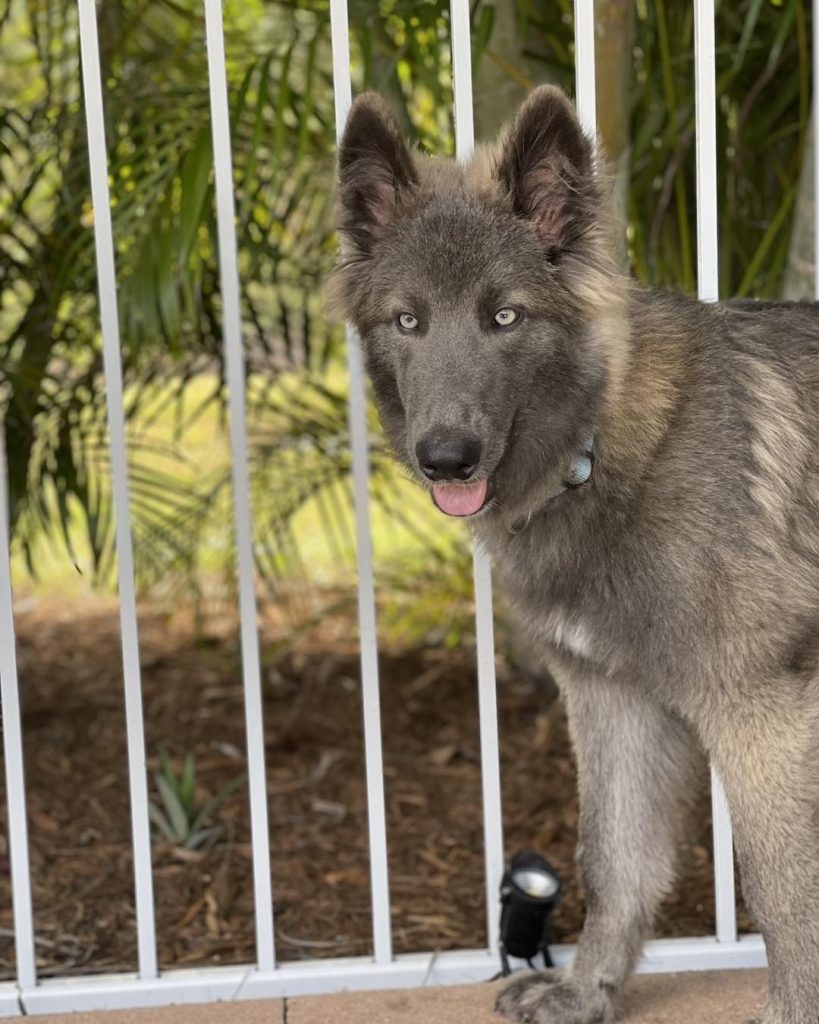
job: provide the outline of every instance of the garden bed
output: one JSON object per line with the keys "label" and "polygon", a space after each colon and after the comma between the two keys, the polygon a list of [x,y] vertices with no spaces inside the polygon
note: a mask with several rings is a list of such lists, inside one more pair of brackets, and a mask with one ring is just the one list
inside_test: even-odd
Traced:
{"label": "garden bed", "polygon": [[[118,617],[112,601],[19,601],[17,618],[38,962],[43,975],[135,969],[136,952]],[[368,954],[371,948],[366,821],[358,658],[350,614],[338,614],[291,644],[281,645],[281,626],[268,622],[264,631],[265,722],[272,864],[278,955],[281,959]],[[485,941],[479,755],[473,651],[466,645],[450,650],[419,645],[382,651],[381,679],[393,929],[396,952],[480,946]],[[232,629],[196,641],[186,624],[144,607],[140,615],[145,712],[152,799],[160,801],[154,779],[164,749],[179,769],[186,754],[195,755],[200,804],[246,772],[240,660]],[[583,907],[573,876],[577,817],[574,768],[560,707],[548,704],[539,685],[515,672],[501,656],[498,662],[506,851],[528,846],[548,856],[565,880],[565,894],[555,917],[556,939],[571,942],[581,926]],[[157,839],[154,849],[156,914],[162,967],[253,961],[254,953],[252,871],[246,786],[238,785],[214,815],[220,830],[195,851]],[[680,883],[662,910],[659,935],[706,935],[714,931],[709,799],[705,791],[686,837]],[[8,852],[0,848],[0,968],[10,977],[14,962]]]}

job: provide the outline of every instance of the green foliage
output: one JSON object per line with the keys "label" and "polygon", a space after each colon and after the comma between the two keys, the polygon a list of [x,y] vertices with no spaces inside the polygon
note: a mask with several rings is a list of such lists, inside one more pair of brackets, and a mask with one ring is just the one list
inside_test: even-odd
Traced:
{"label": "green foliage", "polygon": [[[780,292],[792,227],[791,216],[798,184],[809,116],[811,70],[809,8],[800,0],[740,0],[717,3],[716,36],[720,290],[723,295],[777,296]],[[637,0],[630,110],[629,255],[633,273],[644,283],[696,290],[695,121],[693,4]],[[524,0],[519,5],[528,60],[571,93],[574,88],[572,0],[561,0],[547,9]],[[598,80],[598,89],[605,89],[608,83]]]}
{"label": "green foliage", "polygon": [[[12,0],[0,24],[0,54],[14,65],[16,86],[0,124],[4,155],[0,218],[10,229],[0,245],[0,365],[6,386],[0,396],[9,456],[11,507],[16,542],[35,571],[38,541],[45,536],[76,562],[77,531],[81,528],[93,579],[110,582],[114,565],[113,518],[108,481],[104,392],[97,317],[93,229],[79,73],[76,9],[52,0]],[[200,0],[105,0],[99,14],[119,306],[130,435],[132,508],[140,579],[146,584],[165,577],[169,565],[191,565],[197,558],[192,546],[217,505],[223,512],[228,468],[215,465],[193,483],[179,480],[183,446],[163,452],[162,469],[147,437],[160,412],[148,409],[158,388],[181,408],[191,381],[205,373],[217,382],[207,399],[224,414],[225,398],[206,57]],[[335,255],[332,206],[334,123],[328,17],[325,3],[254,3],[225,5],[243,323],[248,375],[273,383],[283,372],[319,382],[339,357],[341,333],[324,315],[321,286]],[[448,77],[436,64],[444,34],[438,13],[411,16],[418,31],[408,32],[399,7],[388,3],[358,46],[361,79],[392,91],[428,143],[447,122]],[[268,569],[287,557],[288,517],[316,491],[316,480],[302,473],[259,524]],[[264,480],[283,459],[269,448],[273,432],[257,415],[266,442],[250,456]],[[346,408],[339,398],[332,432],[346,446]],[[199,411],[179,416],[175,434],[180,441]],[[303,425],[295,421],[287,450],[304,441]]]}
{"label": "green foliage", "polygon": [[[226,417],[206,55],[201,0],[102,0],[98,6],[131,463],[132,510],[140,584],[198,594],[206,546],[219,547],[230,563],[230,476],[226,450],[192,466],[184,448],[202,418]],[[297,524],[308,508],[341,563],[349,560],[351,503],[342,332],[325,317],[320,287],[335,256],[332,203],[335,129],[327,0],[227,0],[225,14],[244,345],[249,379],[250,458],[259,574],[273,592],[308,560]],[[109,583],[115,563],[87,156],[79,72],[76,7],[61,0],[5,0],[0,9],[0,272],[0,411],[5,421],[15,542],[35,572],[44,542],[79,563],[82,545],[94,580]],[[810,96],[809,11],[800,0],[739,0],[717,4],[717,43],[721,292],[775,296],[780,290],[808,121]],[[691,5],[636,0],[629,105],[628,253],[634,274],[643,281],[693,290],[696,276],[693,26]],[[452,153],[448,4],[443,0],[351,0],[353,86],[383,92],[411,137],[427,150]],[[500,1],[477,5],[472,23],[476,77],[492,64],[517,81],[546,78],[574,91],[572,0],[543,5],[516,0],[520,54],[505,58],[497,48]],[[426,518],[407,497],[372,419],[373,495],[380,515],[427,545]],[[465,547],[432,540],[435,559],[465,559]]]}
{"label": "green foliage", "polygon": [[155,776],[155,782],[160,802],[149,801],[149,816],[158,834],[167,841],[190,850],[197,850],[224,831],[224,825],[218,822],[211,824],[217,811],[237,788],[245,781],[245,776],[238,777],[224,787],[213,797],[203,804],[198,804],[196,800],[196,767],[194,754],[187,754],[181,773],[176,773],[167,751],[160,750],[160,770]]}
{"label": "green foliage", "polygon": [[[471,568],[471,555],[466,545],[455,545],[447,554],[445,563],[433,554],[397,559],[385,567],[379,577],[380,591],[383,596],[379,625],[388,642],[403,647],[409,647],[423,643],[451,648],[459,646],[464,638],[475,634],[474,593]],[[424,595],[419,601],[418,594]]]}

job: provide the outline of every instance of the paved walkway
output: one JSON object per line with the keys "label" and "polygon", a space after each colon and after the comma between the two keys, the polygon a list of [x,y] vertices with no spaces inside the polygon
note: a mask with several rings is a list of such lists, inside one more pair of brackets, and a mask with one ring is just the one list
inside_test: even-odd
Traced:
{"label": "paved walkway", "polygon": [[[500,1024],[501,1020],[491,1010],[499,984],[360,993],[254,1002],[99,1013],[82,1013],[36,1018],[44,1024]],[[623,1024],[742,1024],[762,1010],[766,985],[766,971],[738,971],[639,976],[629,984]]]}

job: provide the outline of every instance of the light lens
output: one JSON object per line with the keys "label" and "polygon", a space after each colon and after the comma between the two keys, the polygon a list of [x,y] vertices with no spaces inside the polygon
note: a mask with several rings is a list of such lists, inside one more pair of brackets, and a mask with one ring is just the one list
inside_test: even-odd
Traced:
{"label": "light lens", "polygon": [[513,871],[511,876],[515,885],[531,898],[546,900],[554,896],[558,891],[559,886],[557,879],[553,876],[533,868],[522,868]]}

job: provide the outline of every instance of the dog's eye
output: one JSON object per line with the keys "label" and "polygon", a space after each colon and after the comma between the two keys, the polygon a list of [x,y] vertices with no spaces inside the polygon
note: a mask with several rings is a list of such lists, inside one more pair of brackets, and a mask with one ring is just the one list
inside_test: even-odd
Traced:
{"label": "dog's eye", "polygon": [[397,319],[399,326],[406,331],[412,331],[418,328],[419,322],[417,318],[412,313],[406,312],[401,312]]}
{"label": "dog's eye", "polygon": [[493,319],[495,324],[500,327],[506,327],[511,325],[519,319],[519,312],[509,307],[504,307],[497,311],[494,315]]}

